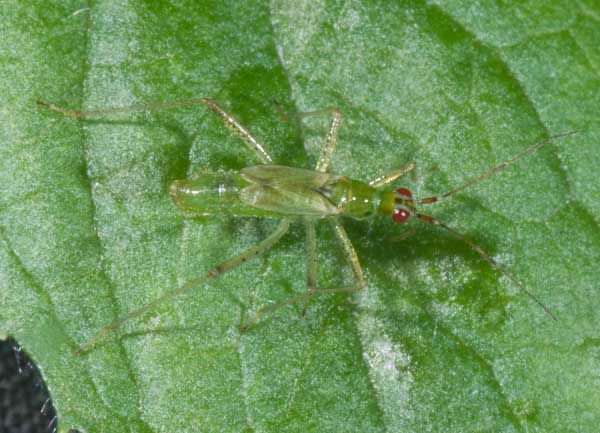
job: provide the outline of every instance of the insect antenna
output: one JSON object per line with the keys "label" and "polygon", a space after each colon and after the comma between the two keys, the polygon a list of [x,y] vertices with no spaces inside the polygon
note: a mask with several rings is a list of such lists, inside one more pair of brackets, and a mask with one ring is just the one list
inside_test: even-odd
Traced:
{"label": "insect antenna", "polygon": [[418,204],[430,204],[453,195],[461,191],[479,183],[485,179],[513,164],[525,156],[535,151],[545,145],[557,139],[573,135],[577,133],[577,131],[569,131],[552,136],[540,142],[534,144],[525,149],[511,158],[489,169],[480,175],[472,178],[466,182],[459,186],[441,195],[424,198],[417,201]]}
{"label": "insect antenna", "polygon": [[558,321],[557,317],[534,295],[517,279],[500,265],[481,247],[456,230],[439,220],[428,215],[417,213],[416,216],[421,220],[433,225],[441,227],[463,242],[479,255],[483,259],[490,264],[490,266],[508,278],[522,291],[531,299],[541,307],[553,320]]}

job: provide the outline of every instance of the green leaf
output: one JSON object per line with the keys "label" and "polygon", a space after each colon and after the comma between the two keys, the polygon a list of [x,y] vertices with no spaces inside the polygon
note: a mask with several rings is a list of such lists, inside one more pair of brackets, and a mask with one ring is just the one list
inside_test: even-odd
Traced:
{"label": "green leaf", "polygon": [[[1,182],[0,223],[0,334],[13,334],[39,365],[58,411],[60,432],[73,428],[88,432],[293,432],[595,432],[600,418],[599,366],[600,288],[597,272],[600,255],[600,128],[597,115],[600,104],[600,7],[592,0],[509,2],[233,2],[68,1],[38,4],[9,0],[0,5]],[[281,121],[277,107],[292,113],[338,106],[345,116],[330,171],[365,181],[414,159],[418,173],[401,181],[420,197],[443,193],[552,134],[576,130],[576,136],[556,140],[486,181],[422,211],[442,220],[482,247],[559,318],[555,323],[513,283],[448,232],[416,220],[406,230],[387,221],[344,221],[364,268],[367,288],[354,296],[331,295],[315,298],[302,318],[298,304],[276,311],[240,336],[241,315],[305,290],[303,231],[299,224],[269,253],[130,322],[80,357],[73,352],[114,319],[147,303],[267,236],[277,221],[223,216],[200,219],[184,219],[168,198],[168,183],[204,167],[234,169],[257,163],[242,144],[202,105],[153,112],[113,113],[93,120],[77,121],[34,106],[37,98],[77,110],[203,97],[215,98],[261,140],[278,163],[311,168],[328,129],[327,118]],[[327,224],[319,224],[319,284],[327,288],[347,284],[352,274]]]}

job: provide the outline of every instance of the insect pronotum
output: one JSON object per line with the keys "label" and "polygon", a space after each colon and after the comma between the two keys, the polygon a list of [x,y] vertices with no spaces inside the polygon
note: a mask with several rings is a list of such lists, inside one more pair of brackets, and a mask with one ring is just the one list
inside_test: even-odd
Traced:
{"label": "insect pronotum", "polygon": [[[344,176],[327,173],[328,164],[337,144],[339,128],[342,116],[340,110],[332,109],[296,114],[299,118],[328,114],[333,119],[314,170],[276,165],[264,146],[240,123],[211,99],[199,98],[172,102],[113,108],[85,112],[68,110],[40,100],[38,105],[76,119],[85,119],[113,113],[170,108],[188,105],[203,104],[219,116],[227,128],[236,133],[262,164],[235,171],[203,172],[189,179],[172,181],[169,192],[176,206],[185,211],[187,215],[227,215],[281,218],[280,223],[271,234],[257,244],[211,268],[207,273],[192,280],[138,309],[123,315],[104,327],[78,349],[77,353],[85,352],[105,336],[121,327],[124,323],[151,310],[156,306],[201,284],[235,268],[272,248],[286,233],[292,220],[302,220],[306,230],[306,290],[303,294],[285,299],[257,310],[253,317],[240,327],[244,332],[266,313],[287,305],[301,302],[306,303],[319,293],[345,292],[349,293],[361,290],[365,284],[362,269],[353,245],[342,225],[340,217],[359,219],[382,216],[398,224],[403,224],[413,217],[425,222],[442,228],[466,244],[493,268],[507,277],[556,321],[554,314],[515,278],[478,245],[442,221],[418,211],[418,205],[431,204],[455,194],[484,180],[557,138],[573,135],[575,131],[558,134],[530,146],[511,158],[472,178],[463,184],[443,194],[416,200],[407,188],[387,190],[381,189],[414,169],[416,164],[411,162],[366,182],[351,179]],[[348,287],[322,288],[317,286],[316,242],[315,224],[318,219],[327,219],[353,271],[354,284]]]}

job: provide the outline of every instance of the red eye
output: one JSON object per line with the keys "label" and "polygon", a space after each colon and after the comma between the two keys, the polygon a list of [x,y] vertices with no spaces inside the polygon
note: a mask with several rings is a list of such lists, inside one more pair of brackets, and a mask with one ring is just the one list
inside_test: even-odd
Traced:
{"label": "red eye", "polygon": [[412,198],[412,194],[411,191],[405,188],[398,188],[396,191],[399,195],[403,197]]}
{"label": "red eye", "polygon": [[411,217],[411,213],[407,210],[402,208],[398,208],[394,210],[392,217],[392,218],[394,222],[400,224],[404,223]]}

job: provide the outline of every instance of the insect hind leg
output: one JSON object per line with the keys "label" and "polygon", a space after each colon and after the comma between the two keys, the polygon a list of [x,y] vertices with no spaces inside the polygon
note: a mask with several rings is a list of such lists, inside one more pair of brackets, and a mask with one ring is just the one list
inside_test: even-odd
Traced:
{"label": "insect hind leg", "polygon": [[352,286],[333,288],[317,288],[316,283],[316,238],[314,230],[314,221],[307,222],[307,289],[304,294],[288,298],[267,306],[262,307],[256,311],[253,317],[240,327],[240,331],[244,332],[251,328],[260,320],[262,316],[286,306],[298,303],[304,303],[305,307],[315,295],[329,293],[346,293],[350,294],[362,290],[365,285],[362,269],[354,248],[343,227],[337,219],[331,221],[335,234],[341,244],[347,259],[352,268],[355,282]]}
{"label": "insect hind leg", "polygon": [[78,120],[94,118],[109,114],[165,109],[191,105],[204,105],[214,112],[221,119],[225,126],[241,138],[251,151],[265,164],[271,164],[273,161],[263,145],[238,121],[230,114],[223,109],[214,101],[208,98],[196,98],[184,100],[167,102],[134,105],[122,107],[117,107],[87,111],[79,111],[67,109],[44,101],[37,101],[37,105],[64,115]]}
{"label": "insect hind leg", "polygon": [[271,312],[285,306],[297,303],[304,303],[301,316],[303,316],[308,304],[318,290],[317,287],[316,240],[315,223],[313,219],[305,218],[306,242],[306,289],[305,294],[281,300],[273,304],[259,308],[251,319],[242,324],[239,331],[244,332],[255,325],[265,313]]}
{"label": "insect hind leg", "polygon": [[104,327],[76,350],[75,354],[79,355],[85,353],[97,343],[112,332],[116,332],[122,325],[131,320],[150,312],[158,306],[209,281],[217,278],[227,272],[234,270],[239,266],[268,251],[287,233],[290,223],[289,219],[283,219],[271,234],[257,244],[249,247],[238,255],[233,256],[210,269],[206,274],[190,280],[178,288],[168,292],[160,297],[143,306],[120,317]]}

